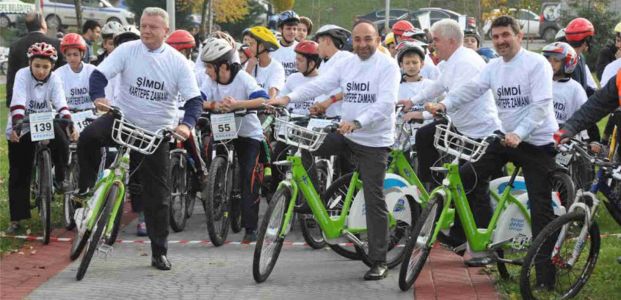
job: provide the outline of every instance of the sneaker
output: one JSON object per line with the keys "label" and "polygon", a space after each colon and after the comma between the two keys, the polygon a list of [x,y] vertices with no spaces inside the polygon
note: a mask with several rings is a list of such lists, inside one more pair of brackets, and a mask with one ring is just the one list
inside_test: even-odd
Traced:
{"label": "sneaker", "polygon": [[386,278],[388,274],[388,268],[386,264],[387,263],[375,263],[370,269],[370,270],[366,272],[364,276],[364,280],[380,280]]}
{"label": "sneaker", "polygon": [[10,223],[5,232],[7,234],[15,234],[21,227],[19,223],[17,222],[10,222]]}
{"label": "sneaker", "polygon": [[257,237],[256,230],[246,230],[246,232],[242,240],[242,243],[248,243],[255,242],[257,241]]}
{"label": "sneaker", "polygon": [[147,234],[147,230],[146,223],[144,222],[139,222],[137,225],[137,233],[136,231],[137,236],[139,236],[143,237],[149,235]]}

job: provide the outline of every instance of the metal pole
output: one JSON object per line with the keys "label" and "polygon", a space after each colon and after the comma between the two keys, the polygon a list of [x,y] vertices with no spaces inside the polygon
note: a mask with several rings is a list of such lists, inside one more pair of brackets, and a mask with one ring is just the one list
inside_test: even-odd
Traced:
{"label": "metal pole", "polygon": [[169,27],[171,32],[175,30],[176,29],[175,24],[176,24],[175,17],[175,1],[173,0],[166,0],[166,8],[169,15],[169,23],[170,21]]}
{"label": "metal pole", "polygon": [[35,0],[35,12],[42,14],[43,14],[42,4],[41,0]]}
{"label": "metal pole", "polygon": [[389,24],[390,8],[390,0],[386,0],[385,3],[385,17],[384,32],[387,33],[389,32],[390,28]]}

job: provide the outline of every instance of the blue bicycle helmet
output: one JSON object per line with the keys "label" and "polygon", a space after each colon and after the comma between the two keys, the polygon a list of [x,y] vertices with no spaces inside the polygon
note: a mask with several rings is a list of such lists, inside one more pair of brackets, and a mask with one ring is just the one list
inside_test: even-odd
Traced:
{"label": "blue bicycle helmet", "polygon": [[498,57],[497,53],[491,48],[488,47],[478,48],[477,53],[486,61],[484,62],[489,62],[491,59],[496,58]]}
{"label": "blue bicycle helmet", "polygon": [[299,24],[300,20],[300,19],[297,13],[296,13],[292,10],[288,10],[279,14],[278,19],[278,28],[282,28],[285,25],[295,25]]}

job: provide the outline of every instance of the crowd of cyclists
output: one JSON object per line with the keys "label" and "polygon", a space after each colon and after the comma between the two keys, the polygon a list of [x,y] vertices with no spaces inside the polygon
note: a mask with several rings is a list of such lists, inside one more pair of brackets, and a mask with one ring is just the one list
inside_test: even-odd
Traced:
{"label": "crowd of cyclists", "polygon": [[[173,128],[180,136],[191,139],[202,112],[257,111],[269,106],[285,106],[292,114],[321,116],[338,120],[338,133],[329,133],[320,149],[302,154],[312,180],[317,180],[312,157],[338,155],[343,174],[358,167],[363,182],[369,228],[369,255],[374,263],[364,279],[375,280],[386,277],[388,217],[382,191],[389,150],[395,139],[395,106],[403,105],[406,121],[418,121],[414,149],[417,154],[417,175],[430,190],[439,184],[430,169],[441,156],[433,146],[435,127],[447,121],[433,117],[445,111],[459,133],[477,141],[501,131],[505,139],[493,142],[479,161],[462,165],[460,172],[479,228],[485,228],[490,221],[489,180],[501,176],[508,161],[522,167],[530,202],[533,238],[555,217],[549,202],[552,187],[547,175],[555,168],[555,145],[579,134],[597,149],[600,142],[606,144],[615,126],[621,126],[619,115],[612,117],[602,139],[595,123],[621,106],[621,22],[615,27],[616,48],[601,74],[599,89],[585,60],[596,31],[590,21],[580,17],[571,21],[554,42],[545,46],[539,54],[523,48],[520,24],[510,16],[498,16],[491,24],[492,48],[483,47],[477,28],[462,28],[455,20],[438,20],[429,30],[417,28],[407,21],[398,21],[382,40],[375,24],[361,20],[350,31],[334,24],[324,24],[315,31],[311,20],[288,10],[279,15],[276,31],[260,25],[248,28],[235,38],[226,32],[214,31],[200,44],[185,30],[168,31],[168,13],[158,8],[145,8],[139,29],[112,21],[101,26],[104,52],[93,63],[85,62],[90,47],[81,35],[70,32],[62,38],[59,50],[47,43],[34,43],[28,50],[29,66],[17,71],[13,87],[6,135],[9,147],[9,197],[11,221],[7,233],[20,231],[20,221],[30,218],[30,192],[34,146],[22,123],[30,114],[51,111],[68,120],[75,113],[86,110],[104,112],[116,106],[138,127],[154,132],[162,128]],[[164,142],[153,155],[132,154],[130,185],[131,208],[140,213],[137,234],[150,236],[153,266],[166,271],[172,267],[167,258],[168,210],[170,192],[168,159],[169,145]],[[262,164],[265,178],[271,177],[270,191],[275,191],[283,175],[269,165],[287,149],[286,144],[265,139],[263,117],[255,112],[234,118],[238,137],[234,140],[241,181],[241,216],[244,242],[256,242],[261,194],[255,183],[257,165]],[[104,113],[79,133],[76,126],[54,123],[55,138],[51,143],[55,166],[54,185],[59,193],[67,192],[66,172],[69,143],[76,143],[81,175],[74,200],[77,205],[91,197],[101,158],[100,148],[115,145],[110,136],[114,117]],[[466,265],[483,266],[493,261],[483,253],[472,253]],[[466,241],[458,225],[451,233],[456,246]],[[554,274],[542,275],[540,284],[547,286],[554,282]],[[54,71],[60,53],[67,64]],[[553,268],[541,268],[542,274]],[[208,162],[208,157],[195,157]]]}

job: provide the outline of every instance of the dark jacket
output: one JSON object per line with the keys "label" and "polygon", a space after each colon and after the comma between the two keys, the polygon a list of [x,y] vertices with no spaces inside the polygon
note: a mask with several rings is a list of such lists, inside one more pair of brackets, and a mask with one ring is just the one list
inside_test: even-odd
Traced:
{"label": "dark jacket", "polygon": [[64,59],[60,50],[60,41],[56,38],[51,38],[41,32],[30,32],[25,36],[16,41],[11,45],[8,59],[7,82],[6,90],[7,92],[6,106],[10,108],[10,101],[11,101],[15,76],[18,70],[29,65],[29,62],[27,56],[27,51],[30,46],[38,42],[45,42],[54,46],[57,50],[58,54],[58,58],[55,69],[64,64]]}
{"label": "dark jacket", "polygon": [[617,76],[615,75],[605,86],[598,90],[581,106],[579,110],[575,112],[571,118],[564,123],[563,128],[568,131],[573,135],[587,128],[615,110],[619,107],[619,97],[618,88],[616,85],[616,80]]}
{"label": "dark jacket", "polygon": [[614,43],[610,44],[609,44],[602,48],[599,54],[596,65],[596,73],[598,80],[600,80],[605,68],[608,64],[616,59],[615,55],[617,51],[617,49]]}
{"label": "dark jacket", "polygon": [[594,89],[588,86],[587,74],[586,69],[586,64],[585,57],[581,54],[578,59],[578,64],[572,74],[572,79],[573,79],[579,83],[583,87],[586,92],[587,96],[591,97],[595,91]]}

